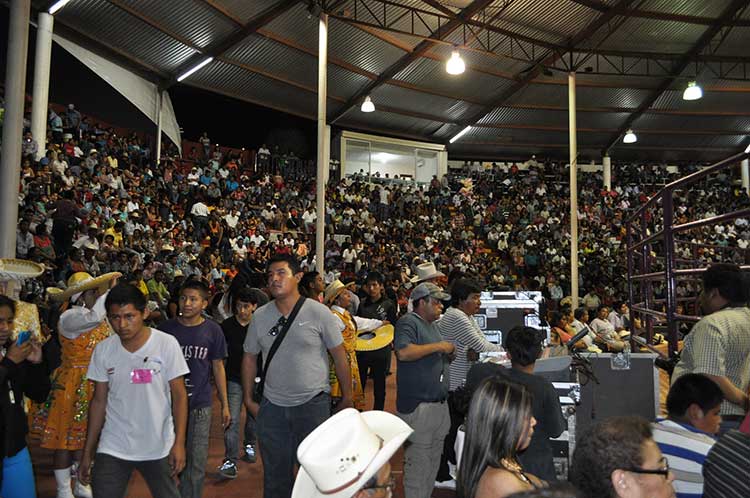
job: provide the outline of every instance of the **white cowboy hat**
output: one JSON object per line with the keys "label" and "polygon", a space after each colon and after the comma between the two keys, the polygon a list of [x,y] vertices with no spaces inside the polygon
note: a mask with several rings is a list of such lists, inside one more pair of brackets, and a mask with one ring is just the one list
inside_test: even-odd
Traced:
{"label": "white cowboy hat", "polygon": [[414,283],[434,278],[441,277],[445,276],[445,274],[437,270],[433,262],[426,262],[428,263],[423,263],[417,266],[416,270],[416,274],[410,281]]}
{"label": "white cowboy hat", "polygon": [[395,415],[381,411],[360,412],[352,408],[347,408],[334,415],[319,426],[302,441],[297,450],[297,455],[300,466],[292,493],[292,498],[349,498],[356,494],[391,458],[413,431],[405,422]]}
{"label": "white cowboy hat", "polygon": [[328,304],[333,301],[345,290],[355,285],[354,283],[344,284],[339,280],[335,280],[326,287],[324,293],[324,303]]}
{"label": "white cowboy hat", "polygon": [[31,278],[35,278],[43,274],[45,270],[45,266],[39,263],[27,260],[12,258],[2,258],[0,261],[0,281],[8,281],[23,280]]}

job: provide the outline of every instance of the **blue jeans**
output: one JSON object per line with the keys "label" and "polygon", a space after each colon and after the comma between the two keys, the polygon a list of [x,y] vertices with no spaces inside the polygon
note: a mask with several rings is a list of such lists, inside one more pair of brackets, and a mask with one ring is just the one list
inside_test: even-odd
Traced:
{"label": "blue jeans", "polygon": [[289,407],[275,405],[265,398],[261,402],[257,420],[257,428],[264,471],[264,498],[290,498],[293,486],[297,447],[316,427],[330,417],[330,394],[322,392],[309,401],[301,405]]}
{"label": "blue jeans", "polygon": [[138,470],[147,484],[151,493],[154,498],[179,498],[177,486],[170,475],[171,471],[167,457],[158,460],[144,461],[128,461],[107,454],[97,453],[92,473],[92,489],[94,498],[124,498],[127,494],[128,483],[132,474],[133,470]]}
{"label": "blue jeans", "polygon": [[188,424],[186,440],[186,465],[180,476],[179,490],[182,498],[200,498],[203,494],[203,488],[209,448],[209,438],[211,418],[211,406],[201,408],[191,409],[188,415]]}
{"label": "blue jeans", "polygon": [[24,448],[14,456],[10,457],[5,457],[2,462],[2,487],[0,487],[0,496],[4,498],[36,498],[35,484],[32,465],[28,448]]}
{"label": "blue jeans", "polygon": [[[241,383],[230,380],[227,383],[227,391],[228,401],[231,417],[231,422],[224,432],[225,458],[235,461],[238,457],[239,449],[239,430],[243,405],[243,392]],[[249,444],[255,445],[256,441],[255,427],[256,423],[254,417],[247,411],[244,427],[244,433],[243,446]]]}

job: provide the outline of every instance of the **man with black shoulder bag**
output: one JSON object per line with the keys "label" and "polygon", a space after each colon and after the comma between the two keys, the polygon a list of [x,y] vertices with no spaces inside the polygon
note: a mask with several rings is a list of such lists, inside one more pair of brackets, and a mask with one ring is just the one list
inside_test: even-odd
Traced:
{"label": "man with black shoulder bag", "polygon": [[[264,498],[289,498],[293,488],[297,446],[305,437],[330,416],[329,352],[333,359],[338,379],[350,379],[351,375],[343,344],[342,327],[327,307],[311,299],[306,299],[299,294],[298,285],[302,275],[298,261],[290,255],[278,254],[270,259],[268,265],[268,288],[274,300],[255,311],[245,340],[242,367],[242,379],[245,403],[248,410],[256,418],[261,457],[264,469]],[[340,410],[352,406],[351,381],[341,382],[343,397],[335,409]],[[263,356],[262,370],[258,369],[258,354]]]}

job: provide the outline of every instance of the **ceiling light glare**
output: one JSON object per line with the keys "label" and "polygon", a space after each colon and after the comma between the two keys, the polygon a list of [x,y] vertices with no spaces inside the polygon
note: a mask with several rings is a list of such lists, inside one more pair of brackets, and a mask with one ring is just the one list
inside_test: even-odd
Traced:
{"label": "ceiling light glare", "polygon": [[213,57],[209,57],[204,60],[195,66],[178,77],[176,81],[180,82],[187,78],[208,64],[213,60]]}
{"label": "ceiling light glare", "polygon": [[453,143],[459,139],[465,134],[472,129],[472,126],[466,126],[465,128],[449,140],[449,143]]}
{"label": "ceiling light glare", "polygon": [[446,64],[446,73],[453,75],[458,75],[464,73],[465,69],[465,64],[460,55],[458,50],[453,50],[452,54],[450,58]]}
{"label": "ceiling light glare", "polygon": [[637,137],[635,133],[634,133],[632,129],[628,129],[623,139],[623,143],[624,143],[628,144],[637,142]]}
{"label": "ceiling light glare", "polygon": [[702,88],[694,81],[689,82],[687,87],[684,91],[683,96],[683,100],[690,101],[701,99],[703,95]]}
{"label": "ceiling light glare", "polygon": [[53,15],[58,11],[63,8],[66,4],[70,2],[70,0],[60,0],[55,3],[49,8],[48,13],[51,15]]}
{"label": "ceiling light glare", "polygon": [[360,108],[361,112],[368,113],[373,112],[375,111],[375,107],[373,102],[372,101],[370,96],[366,96]]}

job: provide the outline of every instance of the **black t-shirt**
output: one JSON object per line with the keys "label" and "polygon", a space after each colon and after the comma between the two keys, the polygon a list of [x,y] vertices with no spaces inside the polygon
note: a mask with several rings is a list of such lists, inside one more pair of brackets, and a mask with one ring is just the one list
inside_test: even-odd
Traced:
{"label": "black t-shirt", "polygon": [[243,354],[243,346],[247,331],[248,326],[242,326],[237,320],[234,315],[222,322],[221,327],[223,331],[226,341],[228,353],[227,363],[225,368],[227,379],[236,382],[241,382],[241,369]]}
{"label": "black t-shirt", "polygon": [[537,422],[531,441],[527,449],[518,455],[524,470],[546,481],[555,481],[555,471],[553,463],[553,451],[549,439],[559,436],[566,429],[566,421],[562,414],[558,396],[552,384],[544,378],[514,369],[509,369],[493,363],[476,363],[468,372],[466,383],[466,387],[472,391],[486,378],[493,376],[500,376],[524,386],[533,394],[532,413]]}
{"label": "black t-shirt", "polygon": [[395,326],[397,319],[397,310],[393,301],[385,297],[381,296],[381,299],[372,303],[369,297],[362,299],[358,310],[357,315],[361,317],[382,320],[387,320]]}

